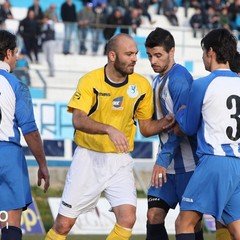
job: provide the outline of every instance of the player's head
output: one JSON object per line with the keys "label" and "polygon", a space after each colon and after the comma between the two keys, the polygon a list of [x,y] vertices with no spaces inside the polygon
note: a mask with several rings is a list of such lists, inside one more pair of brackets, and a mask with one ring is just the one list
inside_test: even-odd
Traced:
{"label": "player's head", "polygon": [[164,29],[160,28],[156,28],[155,30],[150,33],[146,39],[145,44],[147,55],[152,67],[155,72],[161,74],[159,75],[164,75],[166,72],[170,70],[174,63],[175,43],[174,39],[171,33],[168,31]]}
{"label": "player's head", "polygon": [[206,52],[206,54],[213,52],[215,53],[216,62],[219,64],[226,64],[231,62],[237,50],[237,41],[234,35],[228,30],[223,28],[218,28],[220,29],[215,29],[209,32],[201,41],[201,45],[202,49]]}
{"label": "player's head", "polygon": [[175,47],[175,41],[171,33],[168,31],[164,29],[158,27],[150,33],[147,37],[145,43],[145,47],[148,48],[153,48],[159,46],[163,47],[165,50],[165,51],[169,53],[171,49]]}
{"label": "player's head", "polygon": [[14,69],[16,64],[17,58],[17,49],[16,36],[13,34],[5,30],[0,30],[0,60],[8,63],[10,67],[10,69],[11,73]]}
{"label": "player's head", "polygon": [[230,62],[230,69],[234,72],[238,73],[240,76],[240,53],[238,52],[237,51],[232,62]]}
{"label": "player's head", "polygon": [[137,59],[138,50],[136,42],[133,39],[130,35],[121,33],[112,37],[109,41],[106,48],[106,53],[108,57],[108,65],[114,68],[115,71],[124,76],[128,74],[132,74],[134,71],[134,67],[136,63]]}

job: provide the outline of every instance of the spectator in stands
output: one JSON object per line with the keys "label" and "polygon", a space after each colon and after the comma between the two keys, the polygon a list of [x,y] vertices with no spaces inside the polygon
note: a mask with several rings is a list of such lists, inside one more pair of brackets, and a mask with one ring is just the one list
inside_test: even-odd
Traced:
{"label": "spectator in stands", "polygon": [[157,9],[156,14],[159,15],[161,14],[162,2],[164,0],[151,0],[151,4],[157,4]]}
{"label": "spectator in stands", "polygon": [[99,3],[93,10],[94,14],[94,19],[92,23],[92,54],[93,56],[97,55],[98,49],[101,42],[101,38],[103,34],[103,31],[104,25],[106,22],[107,14],[107,10],[105,4],[103,4]]}
{"label": "spectator in stands", "polygon": [[7,0],[5,0],[0,6],[0,29],[4,29],[6,28],[5,21],[8,19],[13,19],[13,16],[11,10],[11,5],[9,1]]}
{"label": "spectator in stands", "polygon": [[97,6],[101,6],[100,5],[104,8],[106,8],[108,4],[108,0],[92,0],[94,10]]}
{"label": "spectator in stands", "polygon": [[52,4],[50,4],[49,8],[45,11],[44,16],[48,18],[49,19],[54,20],[52,21],[57,22],[59,21],[58,16],[56,10],[56,6],[53,2]]}
{"label": "spectator in stands", "polygon": [[214,9],[216,12],[220,13],[222,9],[226,7],[226,5],[225,1],[221,0],[212,0],[211,4],[210,4]]}
{"label": "spectator in stands", "polygon": [[75,4],[71,1],[73,0],[66,0],[61,6],[61,16],[64,26],[64,34],[63,53],[64,55],[70,54],[70,48],[71,38],[73,33],[76,32],[77,17],[76,8]]}
{"label": "spectator in stands", "polygon": [[31,83],[29,71],[29,64],[28,59],[22,50],[18,55],[18,57],[15,68],[13,74],[20,80],[28,86],[30,86]]}
{"label": "spectator in stands", "polygon": [[45,56],[48,66],[49,73],[49,77],[54,77],[55,71],[54,63],[55,45],[55,29],[54,24],[55,22],[46,16],[45,16],[43,20],[42,33],[43,48],[43,52]]}
{"label": "spectator in stands", "polygon": [[[240,0],[234,0],[234,2],[233,2],[229,5],[228,10],[229,15],[230,23],[232,29],[235,30],[237,29],[237,24],[238,16],[240,17],[239,12],[240,14]],[[239,29],[240,27],[240,23],[239,24]],[[240,20],[239,18],[239,22]]]}
{"label": "spectator in stands", "polygon": [[[42,9],[39,3],[39,0],[34,0],[33,5],[32,5],[27,9],[30,10],[34,11],[34,15],[36,20],[39,25],[39,29],[41,29],[42,28],[43,18],[44,17]],[[42,49],[42,44],[41,37],[39,34],[38,39],[38,50],[41,51]]]}
{"label": "spectator in stands", "polygon": [[210,30],[214,29],[219,28],[220,24],[220,17],[219,13],[215,11],[215,9],[211,6],[209,6],[207,10],[207,19],[206,17],[207,23],[206,23],[207,25],[207,29]]}
{"label": "spectator in stands", "polygon": [[103,31],[103,35],[105,40],[104,55],[106,55],[106,50],[107,44],[109,40],[115,33],[117,29],[117,27],[123,24],[123,17],[122,12],[120,8],[115,8],[112,13],[108,16],[105,24],[110,26],[106,26]]}
{"label": "spectator in stands", "polygon": [[190,21],[190,26],[192,27],[193,33],[193,37],[196,38],[197,36],[197,32],[200,30],[202,34],[202,38],[204,35],[203,20],[202,16],[202,12],[200,8],[198,7],[195,8],[195,13],[191,16]]}
{"label": "spectator in stands", "polygon": [[28,8],[28,10],[30,10],[34,11],[34,14],[35,18],[39,23],[41,25],[43,18],[44,17],[42,9],[40,5],[39,4],[39,0],[34,0],[33,5]]}
{"label": "spectator in stands", "polygon": [[220,27],[225,28],[229,30],[231,30],[229,17],[228,14],[228,9],[229,8],[225,7],[221,10],[220,15],[220,22],[219,20]]}
{"label": "spectator in stands", "polygon": [[78,29],[79,47],[79,54],[84,55],[86,54],[87,50],[86,44],[87,36],[89,29],[91,23],[92,23],[94,19],[93,6],[92,2],[87,2],[83,8],[79,11],[77,15]]}
{"label": "spectator in stands", "polygon": [[141,9],[142,13],[142,16],[148,17],[147,18],[150,24],[153,24],[157,21],[153,21],[151,15],[148,11],[149,5],[150,5],[150,1],[148,0],[133,0],[133,6],[134,8]]}
{"label": "spectator in stands", "polygon": [[39,25],[36,19],[35,18],[35,14],[33,10],[28,10],[27,16],[22,20],[20,22],[18,31],[23,40],[26,53],[32,63],[33,61],[33,57],[32,59],[31,53],[33,52],[35,56],[35,60],[37,64],[38,62],[38,37],[40,34],[40,30]]}
{"label": "spectator in stands", "polygon": [[178,6],[175,0],[163,0],[162,6],[163,10],[164,17],[165,15],[169,21],[170,22],[172,26],[179,26],[178,19],[176,14],[178,9]]}
{"label": "spectator in stands", "polygon": [[108,0],[108,15],[110,15],[114,10],[115,9],[117,8],[121,10],[122,14],[123,15],[124,15],[126,11],[133,7],[133,3],[132,1],[124,0]]}
{"label": "spectator in stands", "polygon": [[135,34],[137,34],[137,29],[141,24],[142,23],[141,18],[141,13],[138,8],[133,8],[127,11],[126,12],[123,18],[123,25],[125,25],[125,27],[121,28],[121,31],[122,33],[131,34],[131,32]]}

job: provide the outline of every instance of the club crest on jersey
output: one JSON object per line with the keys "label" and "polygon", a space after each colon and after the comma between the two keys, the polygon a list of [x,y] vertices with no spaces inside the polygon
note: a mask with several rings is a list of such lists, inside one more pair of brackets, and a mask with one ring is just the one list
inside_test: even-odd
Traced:
{"label": "club crest on jersey", "polygon": [[80,100],[81,97],[81,93],[79,92],[75,92],[74,97],[76,100]]}
{"label": "club crest on jersey", "polygon": [[128,87],[127,94],[130,96],[128,97],[134,98],[138,96],[138,92],[137,87],[136,85],[131,85]]}
{"label": "club crest on jersey", "polygon": [[123,96],[117,98],[115,98],[112,103],[114,111],[115,110],[122,110],[123,109],[122,104],[123,100]]}

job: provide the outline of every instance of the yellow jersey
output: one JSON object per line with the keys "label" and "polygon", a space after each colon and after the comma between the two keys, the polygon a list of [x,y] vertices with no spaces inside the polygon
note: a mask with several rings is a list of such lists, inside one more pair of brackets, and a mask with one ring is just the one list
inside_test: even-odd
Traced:
{"label": "yellow jersey", "polygon": [[[129,75],[125,81],[119,84],[111,82],[106,76],[104,67],[85,74],[79,81],[76,91],[68,103],[68,110],[70,113],[74,109],[78,109],[87,113],[89,117],[98,122],[110,125],[123,132],[126,136],[129,142],[130,147],[130,151],[132,151],[134,146],[134,140],[136,129],[137,119],[144,120],[152,118],[153,112],[153,95],[151,86],[147,79],[136,73]],[[75,132],[74,139],[77,145],[97,152],[114,153],[118,152],[107,134],[90,134],[77,130]]]}

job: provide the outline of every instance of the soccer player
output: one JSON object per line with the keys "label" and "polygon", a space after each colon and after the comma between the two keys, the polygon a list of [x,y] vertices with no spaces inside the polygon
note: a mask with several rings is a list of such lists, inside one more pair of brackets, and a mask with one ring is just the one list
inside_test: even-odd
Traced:
{"label": "soccer player", "polygon": [[[179,137],[173,133],[163,132],[159,134],[160,143],[158,156],[152,172],[151,185],[148,191],[147,233],[146,240],[168,240],[168,235],[164,223],[166,217],[170,208],[175,209],[176,205],[181,201],[182,195],[189,180],[192,175],[197,163],[196,150],[196,138],[187,136]],[[186,104],[187,98],[193,79],[191,75],[186,68],[181,65],[176,63],[174,58],[175,48],[175,40],[170,32],[161,28],[157,28],[150,33],[146,39],[145,45],[149,60],[154,71],[159,74],[153,79],[154,101],[154,113],[155,119],[160,119],[171,113],[175,114],[182,104]],[[200,220],[196,231],[196,239],[203,240],[203,233]]]}
{"label": "soccer player", "polygon": [[[216,240],[230,240],[232,239],[228,230],[226,226],[221,222],[216,222]],[[236,52],[236,53],[233,60],[230,64],[230,69],[234,72],[238,73],[239,76],[240,74],[240,53],[238,52]]]}
{"label": "soccer player", "polygon": [[176,240],[188,240],[195,239],[194,232],[194,227],[204,213],[212,214],[218,222],[222,218],[234,240],[240,239],[240,211],[239,207],[240,195],[240,163],[239,159],[240,155],[239,149],[240,141],[239,115],[240,93],[240,79],[238,75],[230,70],[229,64],[232,61],[237,50],[237,40],[231,32],[225,29],[216,29],[211,31],[201,40],[201,44],[203,52],[203,62],[206,70],[211,72],[208,76],[198,79],[193,82],[186,107],[180,110],[175,116],[183,132],[189,135],[197,134],[198,142],[198,148],[197,153],[200,158],[199,163],[184,192],[180,208],[180,213],[176,222]]}
{"label": "soccer player", "polygon": [[52,228],[48,233],[45,240],[64,240],[74,224],[78,216],[81,214],[94,209],[102,192],[104,192],[106,198],[109,202],[116,218],[116,224],[110,234],[108,235],[107,240],[126,240],[130,238],[136,217],[136,192],[133,174],[133,160],[129,154],[133,149],[137,120],[140,128],[141,133],[145,136],[150,136],[164,130],[163,127],[169,124],[173,123],[171,118],[167,118],[160,120],[152,120],[153,110],[153,98],[151,86],[148,80],[138,74],[134,73],[134,67],[137,61],[138,48],[132,37],[126,34],[119,34],[111,38],[108,43],[106,51],[108,59],[106,66],[92,71],[83,76],[79,81],[76,91],[68,104],[68,109],[73,115],[73,125],[75,129],[75,141],[77,145],[73,158],[71,166],[68,172],[58,215]]}
{"label": "soccer player", "polygon": [[42,179],[45,181],[44,187],[44,191],[47,191],[49,184],[49,175],[41,139],[35,122],[31,98],[28,87],[15,77],[11,72],[13,72],[16,64],[18,50],[16,46],[16,36],[9,32],[4,30],[0,30],[0,210],[8,213],[5,215],[6,221],[0,223],[1,231],[1,240],[11,240],[13,239],[22,240],[22,232],[20,226],[22,211],[26,210],[32,201],[27,165],[23,149],[20,143],[20,129],[26,141],[26,142],[37,162],[39,166],[38,173],[38,184],[40,187]]}

